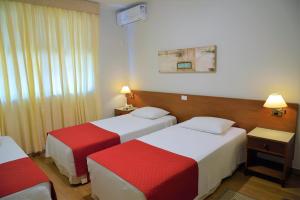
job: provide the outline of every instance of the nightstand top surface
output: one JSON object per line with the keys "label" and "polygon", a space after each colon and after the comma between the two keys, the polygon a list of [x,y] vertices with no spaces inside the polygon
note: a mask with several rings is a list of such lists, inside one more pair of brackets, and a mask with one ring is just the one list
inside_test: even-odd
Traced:
{"label": "nightstand top surface", "polygon": [[127,109],[126,109],[123,107],[118,107],[120,108],[115,108],[116,110],[125,111],[132,111],[138,108],[136,107],[131,107]]}
{"label": "nightstand top surface", "polygon": [[287,143],[293,138],[294,134],[294,133],[282,131],[275,130],[263,128],[257,127],[247,134],[250,136],[252,136],[267,139],[283,142]]}

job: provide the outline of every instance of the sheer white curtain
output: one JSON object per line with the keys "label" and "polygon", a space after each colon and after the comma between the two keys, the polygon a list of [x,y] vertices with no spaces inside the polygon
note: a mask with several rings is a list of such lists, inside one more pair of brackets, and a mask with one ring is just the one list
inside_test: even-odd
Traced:
{"label": "sheer white curtain", "polygon": [[99,16],[92,14],[49,7],[33,5],[19,2],[0,0],[0,134],[12,136],[24,149],[27,153],[41,151],[44,147],[47,131],[67,126],[78,124],[99,118],[99,105],[97,76],[98,72],[98,48]]}

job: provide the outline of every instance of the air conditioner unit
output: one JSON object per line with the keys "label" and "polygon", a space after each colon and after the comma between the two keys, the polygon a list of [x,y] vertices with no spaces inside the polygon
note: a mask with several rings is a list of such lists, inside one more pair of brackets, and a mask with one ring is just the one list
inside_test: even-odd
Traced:
{"label": "air conditioner unit", "polygon": [[117,23],[120,27],[121,26],[138,21],[147,19],[146,18],[146,4],[140,4],[135,6],[119,12],[117,14]]}

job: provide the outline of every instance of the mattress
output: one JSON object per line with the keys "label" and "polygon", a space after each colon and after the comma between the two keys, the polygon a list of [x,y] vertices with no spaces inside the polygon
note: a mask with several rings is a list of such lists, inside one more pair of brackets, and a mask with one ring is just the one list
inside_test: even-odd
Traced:
{"label": "mattress", "polygon": [[[231,175],[240,163],[245,162],[246,146],[246,130],[232,127],[225,133],[221,135],[217,135],[193,130],[184,128],[179,124],[153,133],[137,139],[148,144],[194,159],[197,162],[199,171],[198,186],[198,196],[194,199],[202,199],[212,192],[221,182],[225,178]],[[145,198],[144,194],[135,187],[109,170],[92,160],[88,158],[88,166],[90,174],[92,191],[92,196],[96,199],[120,199],[141,200]]]}
{"label": "mattress", "polygon": [[[119,116],[92,122],[91,123],[97,126],[112,132],[117,133],[120,137],[121,143],[137,138],[156,131],[176,124],[176,117],[169,115],[153,120],[136,117],[130,114],[129,114]],[[73,154],[71,148],[66,145],[54,137],[48,134],[46,145],[46,157],[51,157],[54,161],[61,173],[68,177],[71,184],[85,183],[88,180],[86,175],[79,177],[76,176],[76,172]]]}
{"label": "mattress", "polygon": [[[1,200],[19,200],[23,199],[38,200],[44,199],[42,200],[47,200],[47,199],[51,200],[51,194],[50,183],[42,183],[40,184],[29,188],[10,195],[1,198]],[[26,157],[28,157],[21,148],[17,145],[13,139],[7,136],[0,136],[0,164],[18,159]]]}

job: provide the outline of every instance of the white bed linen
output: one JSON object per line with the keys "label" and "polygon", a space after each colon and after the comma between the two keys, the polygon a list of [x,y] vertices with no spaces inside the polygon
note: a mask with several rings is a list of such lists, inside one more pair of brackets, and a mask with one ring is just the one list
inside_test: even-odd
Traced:
{"label": "white bed linen", "polygon": [[29,157],[25,153],[15,142],[11,137],[5,136],[0,136],[0,164],[26,157]]}
{"label": "white bed linen", "polygon": [[[245,154],[246,132],[244,129],[236,128],[230,128],[225,134],[217,135],[184,128],[179,125],[176,125],[137,139],[149,144],[196,160],[198,164],[199,173],[198,184],[198,196],[194,199],[201,199],[212,192],[221,182],[223,178],[230,176],[240,163],[245,162]],[[94,161],[88,158],[88,166],[91,178],[92,196],[96,199],[100,198],[101,200],[112,199],[123,199],[140,200],[145,199],[144,194],[135,187],[112,172]]]}
{"label": "white bed linen", "polygon": [[[122,143],[145,135],[156,131],[170,126],[176,124],[176,117],[169,115],[154,120],[141,118],[128,114],[119,116],[92,122],[95,125],[102,128],[113,132],[119,135]],[[76,176],[76,172],[73,154],[71,148],[66,145],[62,142],[54,137],[48,134],[46,145],[46,157],[51,157],[54,161],[61,173],[68,177],[71,184],[85,183],[87,179],[86,180],[86,175],[79,177]]]}
{"label": "white bed linen", "polygon": [[[42,200],[40,199],[47,200],[51,200],[51,193],[50,184],[48,183],[41,183],[41,184],[34,186],[24,190],[18,192],[1,198],[1,200]],[[0,164],[15,160],[22,158],[28,157],[22,149],[17,145],[13,139],[7,136],[0,136]]]}

